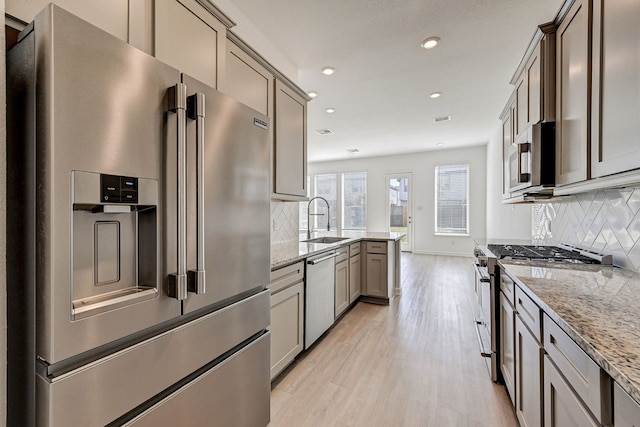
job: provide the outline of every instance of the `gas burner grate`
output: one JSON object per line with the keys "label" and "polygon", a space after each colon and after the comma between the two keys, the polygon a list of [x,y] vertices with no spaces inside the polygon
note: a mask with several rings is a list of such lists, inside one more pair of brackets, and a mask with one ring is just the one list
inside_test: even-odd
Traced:
{"label": "gas burner grate", "polygon": [[491,244],[487,246],[491,252],[499,259],[507,259],[522,260],[556,262],[588,264],[599,263],[599,261],[581,254],[578,252],[555,246],[518,245],[499,245]]}

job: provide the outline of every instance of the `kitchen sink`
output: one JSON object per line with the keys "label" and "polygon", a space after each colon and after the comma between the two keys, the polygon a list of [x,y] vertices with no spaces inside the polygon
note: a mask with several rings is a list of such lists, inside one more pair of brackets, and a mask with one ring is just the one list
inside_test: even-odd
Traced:
{"label": "kitchen sink", "polygon": [[320,237],[307,240],[302,241],[304,242],[309,243],[315,243],[330,244],[338,242],[349,239],[346,237],[338,237],[327,236],[323,237]]}

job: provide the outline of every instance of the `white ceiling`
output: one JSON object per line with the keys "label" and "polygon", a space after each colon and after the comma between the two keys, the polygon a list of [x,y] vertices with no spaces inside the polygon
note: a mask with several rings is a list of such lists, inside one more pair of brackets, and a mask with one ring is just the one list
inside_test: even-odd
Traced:
{"label": "white ceiling", "polygon": [[[538,25],[553,20],[563,0],[233,0],[233,4],[274,44],[299,68],[299,85],[306,91],[315,90],[320,94],[308,104],[308,160],[312,162],[348,158],[347,149],[358,148],[357,156],[366,157],[486,144],[498,127],[498,118],[513,88],[509,83]],[[428,36],[439,36],[443,42],[435,49],[424,50],[419,43]],[[338,70],[328,78],[319,72],[327,64]],[[452,121],[434,123],[434,117],[450,115]],[[321,136],[314,130],[331,129],[335,134]],[[434,91],[443,92],[442,97],[434,100],[427,96]],[[327,107],[335,107],[335,114],[325,113]]]}

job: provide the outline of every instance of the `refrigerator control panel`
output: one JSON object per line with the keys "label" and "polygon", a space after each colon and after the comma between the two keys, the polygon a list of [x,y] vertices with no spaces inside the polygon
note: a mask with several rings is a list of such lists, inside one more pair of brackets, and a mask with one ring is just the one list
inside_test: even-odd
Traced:
{"label": "refrigerator control panel", "polygon": [[122,176],[100,174],[101,196],[101,201],[104,203],[122,203],[131,204],[138,203],[138,178]]}

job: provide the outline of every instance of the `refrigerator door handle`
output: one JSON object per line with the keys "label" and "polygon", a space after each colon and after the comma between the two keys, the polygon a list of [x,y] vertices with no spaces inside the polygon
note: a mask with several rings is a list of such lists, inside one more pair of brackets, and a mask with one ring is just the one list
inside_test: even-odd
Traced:
{"label": "refrigerator door handle", "polygon": [[196,270],[189,270],[187,283],[188,291],[197,294],[205,294],[206,290],[205,273],[205,254],[204,229],[205,225],[204,216],[204,152],[205,130],[205,95],[199,92],[192,95],[187,98],[187,115],[189,119],[196,121],[196,209],[197,226],[196,241],[197,257]]}
{"label": "refrigerator door handle", "polygon": [[179,300],[183,300],[187,299],[187,274],[186,270],[187,260],[186,242],[187,236],[186,218],[187,210],[186,192],[187,188],[186,161],[186,85],[179,83],[174,86],[169,88],[169,111],[175,112],[177,116],[177,256],[177,272],[168,276],[168,295]]}

